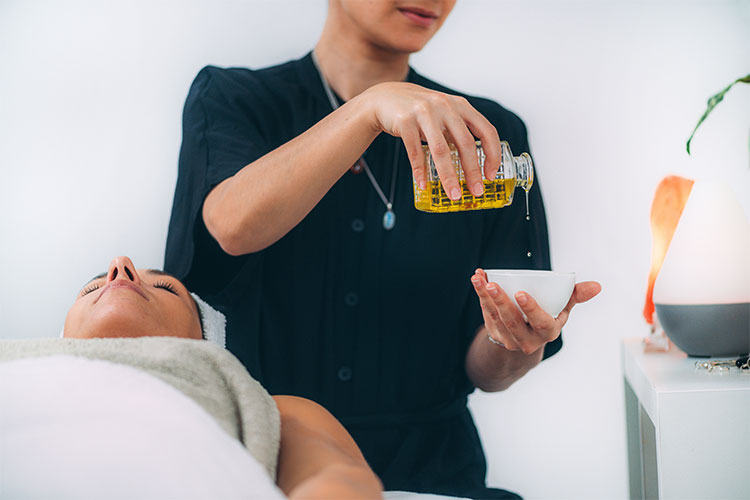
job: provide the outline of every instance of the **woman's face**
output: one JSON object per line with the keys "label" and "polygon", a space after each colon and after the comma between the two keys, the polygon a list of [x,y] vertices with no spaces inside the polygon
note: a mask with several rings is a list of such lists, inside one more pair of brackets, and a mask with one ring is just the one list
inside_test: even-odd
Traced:
{"label": "woman's face", "polygon": [[421,50],[442,25],[455,4],[456,0],[330,0],[329,16],[344,29],[346,34],[363,36],[367,41],[384,50],[402,53],[412,53]]}
{"label": "woman's face", "polygon": [[66,318],[64,329],[64,338],[167,336],[200,339],[202,334],[197,307],[191,295],[179,280],[161,271],[144,269],[136,270],[129,257],[117,257],[110,263],[108,271],[87,283],[78,295]]}

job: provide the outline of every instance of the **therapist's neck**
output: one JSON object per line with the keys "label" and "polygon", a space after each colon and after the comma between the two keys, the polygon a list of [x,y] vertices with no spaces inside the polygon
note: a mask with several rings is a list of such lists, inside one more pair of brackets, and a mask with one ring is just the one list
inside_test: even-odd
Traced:
{"label": "therapist's neck", "polygon": [[324,77],[335,92],[345,101],[354,97],[375,84],[392,81],[404,81],[408,75],[409,67],[409,54],[390,51],[377,47],[357,36],[353,36],[344,29],[333,25],[328,21],[319,41],[315,48],[315,53]]}

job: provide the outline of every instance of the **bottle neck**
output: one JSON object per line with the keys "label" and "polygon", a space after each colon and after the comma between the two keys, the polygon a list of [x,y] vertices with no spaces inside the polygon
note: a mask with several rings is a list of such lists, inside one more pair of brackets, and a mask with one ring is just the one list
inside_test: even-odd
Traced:
{"label": "bottle neck", "polygon": [[534,174],[533,161],[528,153],[522,153],[521,155],[513,158],[513,160],[516,172],[516,186],[523,188],[527,193],[531,188],[534,181]]}

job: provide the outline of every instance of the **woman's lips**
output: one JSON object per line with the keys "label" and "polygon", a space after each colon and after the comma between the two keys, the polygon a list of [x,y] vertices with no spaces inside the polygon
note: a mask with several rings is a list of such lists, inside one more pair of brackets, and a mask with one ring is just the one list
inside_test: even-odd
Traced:
{"label": "woman's lips", "polygon": [[423,27],[429,27],[436,21],[437,17],[434,13],[420,9],[412,8],[400,8],[399,10],[403,15],[416,24]]}

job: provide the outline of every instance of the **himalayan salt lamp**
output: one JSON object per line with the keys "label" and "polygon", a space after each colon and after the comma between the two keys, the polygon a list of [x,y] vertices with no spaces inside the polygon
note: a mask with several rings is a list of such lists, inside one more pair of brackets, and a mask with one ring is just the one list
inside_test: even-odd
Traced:
{"label": "himalayan salt lamp", "polygon": [[653,287],[657,276],[661,268],[664,258],[693,185],[695,181],[677,176],[666,176],[657,187],[651,209],[650,217],[652,240],[651,267],[648,278],[648,285],[643,314],[648,324],[653,325],[654,321]]}

